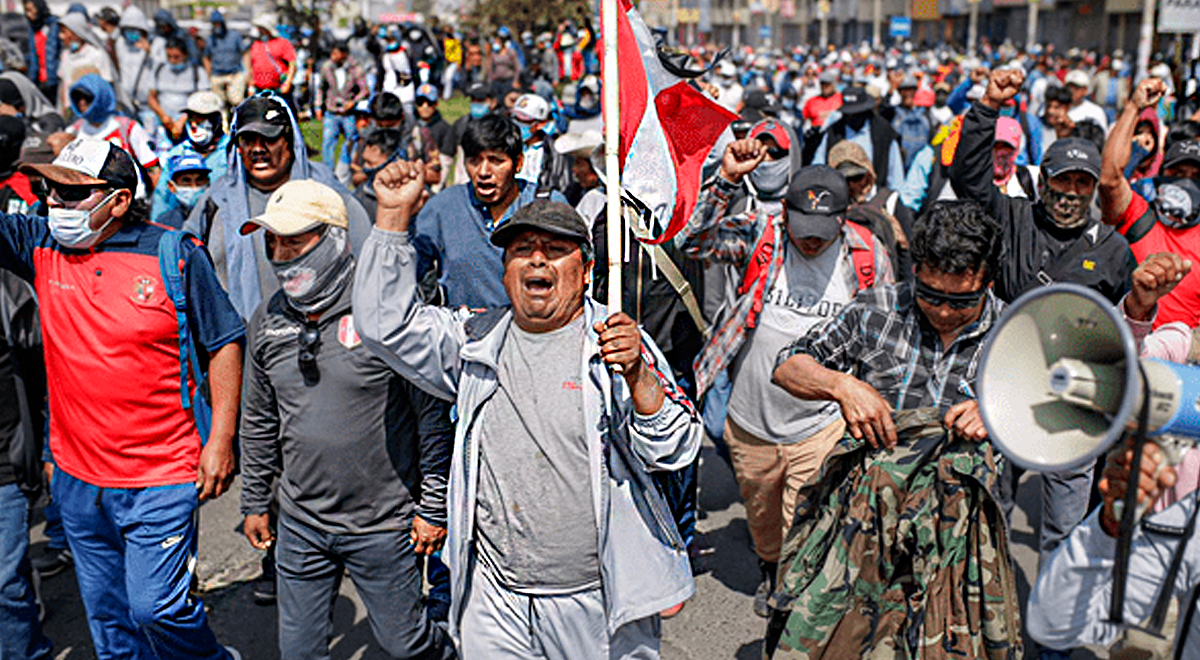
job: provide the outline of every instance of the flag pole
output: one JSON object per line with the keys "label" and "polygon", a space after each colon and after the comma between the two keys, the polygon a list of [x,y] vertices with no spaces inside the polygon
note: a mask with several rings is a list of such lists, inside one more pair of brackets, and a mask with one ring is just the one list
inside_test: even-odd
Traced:
{"label": "flag pole", "polygon": [[617,68],[617,0],[602,0],[602,29],[604,49],[603,83],[604,97],[605,162],[607,204],[606,209],[606,230],[608,270],[607,310],[610,315],[622,311],[622,283],[621,272],[624,231],[620,200],[621,184],[619,157],[619,80]]}

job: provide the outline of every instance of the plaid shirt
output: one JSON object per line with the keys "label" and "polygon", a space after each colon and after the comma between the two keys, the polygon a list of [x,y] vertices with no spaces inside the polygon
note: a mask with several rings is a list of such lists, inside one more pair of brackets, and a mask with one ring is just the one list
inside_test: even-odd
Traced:
{"label": "plaid shirt", "polygon": [[[690,258],[726,264],[735,267],[737,275],[735,286],[740,285],[756,245],[768,223],[775,223],[774,243],[771,262],[762,272],[766,273],[764,286],[752,286],[731,305],[727,302],[714,319],[712,336],[694,363],[698,397],[708,390],[717,376],[738,354],[750,329],[754,327],[753,314],[755,299],[771,288],[782,267],[788,246],[785,216],[780,214],[761,214],[752,209],[732,215],[727,214],[730,201],[740,187],[717,175],[715,183],[706,186],[700,195],[692,216],[682,234],[681,249]],[[859,287],[850,250],[874,250],[875,285],[893,283],[894,275],[888,252],[876,238],[874,246],[867,246],[855,231],[843,226],[842,237],[849,249],[844,252],[846,285],[848,291],[857,291]]]}
{"label": "plaid shirt", "polygon": [[863,291],[838,317],[794,342],[779,354],[777,365],[796,354],[808,354],[826,368],[850,374],[869,384],[897,410],[931,407],[945,409],[959,402],[975,398],[974,382],[986,336],[998,318],[1003,305],[989,289],[980,319],[961,331],[949,347],[943,347],[939,337],[917,307],[910,284],[903,283]]}
{"label": "plaid shirt", "polygon": [[370,92],[363,69],[353,58],[348,57],[344,64],[345,75],[344,84],[339,88],[336,73],[337,66],[330,60],[326,60],[321,66],[319,72],[319,83],[316,90],[317,94],[316,106],[330,112],[343,114],[341,107],[348,103],[356,103],[366,98]]}

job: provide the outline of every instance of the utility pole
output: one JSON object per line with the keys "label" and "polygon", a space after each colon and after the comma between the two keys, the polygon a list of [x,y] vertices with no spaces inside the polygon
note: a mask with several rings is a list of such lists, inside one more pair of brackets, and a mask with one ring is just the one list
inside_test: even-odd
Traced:
{"label": "utility pole", "polygon": [[1027,28],[1026,49],[1027,51],[1038,43],[1038,24],[1039,0],[1029,0],[1028,24]]}
{"label": "utility pole", "polygon": [[877,50],[882,49],[882,0],[873,0],[873,48]]}
{"label": "utility pole", "polygon": [[828,45],[828,18],[831,8],[830,0],[818,0],[817,5],[818,16],[820,21],[820,33],[819,42],[822,53],[826,52]]}
{"label": "utility pole", "polygon": [[1137,72],[1134,83],[1143,79],[1147,76],[1154,33],[1155,7],[1157,0],[1142,0],[1143,4],[1142,20],[1138,47]]}
{"label": "utility pole", "polygon": [[977,52],[978,22],[979,0],[968,0],[970,5],[969,16],[968,46],[967,50],[971,56],[975,56]]}

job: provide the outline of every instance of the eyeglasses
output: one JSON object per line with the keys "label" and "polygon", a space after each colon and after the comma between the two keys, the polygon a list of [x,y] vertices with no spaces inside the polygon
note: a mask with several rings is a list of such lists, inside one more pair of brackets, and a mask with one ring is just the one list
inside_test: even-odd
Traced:
{"label": "eyeglasses", "polygon": [[305,324],[299,335],[299,347],[298,360],[300,369],[304,373],[314,373],[317,368],[317,354],[320,344],[320,332],[318,326],[314,323],[310,322]]}
{"label": "eyeglasses", "polygon": [[419,106],[426,105],[432,106],[436,104],[436,101],[421,97],[415,98],[415,105]]}
{"label": "eyeglasses", "polygon": [[84,185],[51,185],[49,192],[49,196],[60,203],[73,205],[81,203],[87,200],[95,194],[100,188]]}
{"label": "eyeglasses", "polygon": [[976,291],[963,293],[950,293],[934,289],[917,279],[915,289],[917,297],[934,307],[945,305],[958,310],[966,309],[976,306],[986,294],[987,290],[986,286]]}

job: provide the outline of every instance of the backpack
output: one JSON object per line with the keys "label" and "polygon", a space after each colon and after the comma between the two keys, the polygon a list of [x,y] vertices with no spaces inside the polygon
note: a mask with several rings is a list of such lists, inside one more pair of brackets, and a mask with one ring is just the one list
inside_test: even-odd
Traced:
{"label": "backpack", "polygon": [[[737,290],[739,296],[747,294],[760,278],[765,277],[773,256],[775,228],[775,223],[768,222],[750,257],[743,279]],[[870,229],[854,222],[850,222],[846,224],[872,249],[866,250],[850,250],[859,291],[872,287],[875,282],[875,260],[874,237]]]}
{"label": "backpack", "polygon": [[[158,246],[159,264],[166,292],[175,307],[179,339],[180,387],[182,409],[191,410],[202,445],[206,444],[211,430],[212,414],[208,391],[207,372],[200,363],[188,322],[188,305],[185,275],[186,262],[185,243],[190,242],[196,247],[203,245],[199,239],[190,233],[178,230],[167,230],[161,235]],[[196,384],[194,390],[189,387],[189,364]]]}

